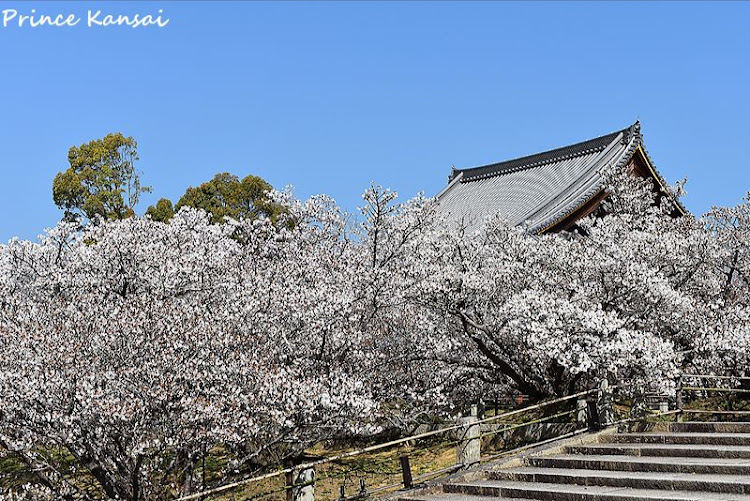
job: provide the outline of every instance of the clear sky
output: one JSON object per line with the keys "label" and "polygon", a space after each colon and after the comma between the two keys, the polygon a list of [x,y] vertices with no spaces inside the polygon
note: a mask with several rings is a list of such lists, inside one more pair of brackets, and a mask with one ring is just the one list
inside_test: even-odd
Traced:
{"label": "clear sky", "polygon": [[88,8],[114,14],[157,14],[159,9],[171,20],[166,28],[0,27],[0,243],[13,237],[33,238],[62,216],[50,198],[53,175],[67,167],[67,148],[118,130],[139,140],[141,180],[155,190],[139,205],[139,214],[160,196],[177,200],[187,187],[209,180],[217,171],[260,175],[276,187],[292,184],[299,197],[325,192],[353,211],[371,179],[409,197],[421,190],[432,196],[444,186],[452,165],[467,167],[523,155],[612,132],[641,119],[647,148],[658,168],[670,182],[688,176],[687,208],[699,214],[712,205],[734,205],[750,188],[748,77],[750,73],[750,3],[646,2],[621,3],[399,2],[264,3],[256,2],[0,2],[0,9],[15,9],[21,14],[77,13],[85,19]]}

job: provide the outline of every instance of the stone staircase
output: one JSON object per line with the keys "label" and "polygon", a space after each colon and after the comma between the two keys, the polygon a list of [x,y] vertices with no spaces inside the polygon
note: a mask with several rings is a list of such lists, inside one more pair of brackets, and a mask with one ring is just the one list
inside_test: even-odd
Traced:
{"label": "stone staircase", "polygon": [[497,498],[519,501],[542,500],[577,501],[635,501],[658,500],[694,501],[701,500],[750,501],[750,423],[720,423],[686,422],[682,423],[665,423],[646,432],[613,433],[600,435],[597,442],[563,446],[551,454],[535,454],[525,457],[519,466],[489,467],[425,491],[401,496],[401,501],[480,501]]}

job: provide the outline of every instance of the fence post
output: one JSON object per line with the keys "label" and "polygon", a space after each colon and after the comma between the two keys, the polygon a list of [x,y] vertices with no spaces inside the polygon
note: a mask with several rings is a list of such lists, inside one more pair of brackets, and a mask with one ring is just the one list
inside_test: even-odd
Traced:
{"label": "fence post", "polygon": [[683,418],[683,381],[682,374],[677,376],[676,399],[676,410],[677,408],[676,421],[681,422]]}
{"label": "fence post", "polygon": [[599,431],[601,428],[600,424],[601,420],[600,419],[596,401],[592,398],[586,400],[587,407],[586,411],[586,420],[588,424],[588,429],[591,431]]}
{"label": "fence post", "polygon": [[314,501],[314,493],[315,471],[313,468],[306,468],[304,469],[296,469],[286,474],[286,484],[287,490],[286,501]]}
{"label": "fence post", "polygon": [[402,475],[403,483],[405,489],[409,489],[413,487],[413,481],[412,474],[410,466],[409,455],[401,455],[400,458],[400,463],[402,471]]}
{"label": "fence post", "polygon": [[662,398],[659,402],[659,412],[661,413],[665,413],[669,411],[669,400],[666,398]]}
{"label": "fence post", "polygon": [[588,404],[586,399],[578,399],[576,402],[576,418],[578,424],[584,427],[588,426]]}
{"label": "fence post", "polygon": [[598,392],[596,405],[598,414],[600,427],[605,427],[614,422],[614,413],[612,403],[612,391],[606,378],[604,378],[600,383]]}
{"label": "fence post", "polygon": [[457,448],[457,464],[463,468],[467,468],[479,462],[481,453],[481,426],[478,422],[477,411],[477,405],[471,406],[471,415],[459,418],[458,423],[463,426],[458,430],[459,434],[459,442]]}

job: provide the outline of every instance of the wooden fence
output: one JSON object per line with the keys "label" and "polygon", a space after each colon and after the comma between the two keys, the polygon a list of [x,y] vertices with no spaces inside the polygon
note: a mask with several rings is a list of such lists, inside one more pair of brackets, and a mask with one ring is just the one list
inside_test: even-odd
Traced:
{"label": "wooden fence", "polygon": [[[618,393],[624,386],[609,386],[605,381],[597,388],[482,418],[474,405],[469,415],[459,417],[455,424],[324,458],[314,461],[206,490],[181,498],[177,501],[209,499],[273,479],[283,480],[283,485],[247,496],[242,499],[285,499],[289,501],[314,501],[316,488],[323,478],[337,477],[329,472],[325,476],[316,476],[317,472],[348,459],[393,449],[396,453],[382,462],[395,463],[397,471],[392,471],[391,475],[398,475],[398,480],[377,485],[367,485],[364,475],[359,477],[359,485],[356,492],[348,494],[343,483],[335,497],[326,492],[323,498],[341,501],[366,498],[400,489],[410,489],[428,480],[469,468],[480,463],[515,454],[529,448],[605,427],[643,420],[650,416],[673,416],[678,420],[687,414],[750,414],[750,411],[699,410],[684,408],[685,395],[690,392],[750,393],[750,390],[732,388],[728,386],[699,386],[699,381],[718,380],[726,383],[750,379],[742,377],[684,374],[677,379],[676,396],[673,403],[665,395],[636,392],[641,397],[618,400]],[[448,465],[427,472],[415,474],[412,468],[413,453],[401,453],[397,448],[434,438],[443,438],[442,445],[455,446],[455,461]],[[515,431],[528,429],[535,426],[538,433],[527,441],[512,438]],[[543,427],[554,423],[558,432],[547,438]],[[500,447],[483,449],[483,444],[493,444],[493,438],[498,438]],[[566,405],[572,408],[563,410]]]}

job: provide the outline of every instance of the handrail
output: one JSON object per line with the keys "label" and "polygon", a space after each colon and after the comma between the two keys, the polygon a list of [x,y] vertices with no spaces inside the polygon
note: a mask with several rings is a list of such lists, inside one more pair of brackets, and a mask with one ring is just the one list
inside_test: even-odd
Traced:
{"label": "handrail", "polygon": [[[253,483],[286,474],[292,472],[312,468],[319,465],[390,447],[411,441],[438,435],[452,431],[465,428],[466,424],[457,424],[443,428],[370,446],[360,449],[324,458],[307,463],[272,472],[259,476],[231,483],[178,498],[176,501],[187,501],[202,498],[206,496],[220,493]],[[591,389],[530,406],[472,422],[472,425],[478,425],[552,405],[593,393],[598,389]]]}
{"label": "handrail", "polygon": [[532,448],[541,446],[559,440],[573,437],[589,431],[589,428],[582,428],[572,432],[538,442],[529,444],[496,454],[493,454],[480,458],[480,463],[490,461],[501,457],[510,455]]}
{"label": "handrail", "polygon": [[697,378],[706,378],[719,379],[742,380],[750,380],[750,376],[730,376],[712,375],[690,374],[682,374],[681,377],[684,378],[688,378],[692,377]]}
{"label": "handrail", "polygon": [[[707,394],[711,392],[738,394],[750,394],[750,389],[731,387],[726,387],[722,388],[709,386],[683,385],[685,380],[691,380],[702,379],[715,380],[714,384],[720,384],[719,381],[746,381],[750,380],[750,376],[736,376],[718,375],[696,374],[686,374],[682,373],[677,379],[678,383],[677,394],[678,407],[681,414],[737,415],[750,415],[750,411],[715,410],[701,409],[685,409],[683,403],[683,392],[704,392]],[[702,384],[701,380],[696,384]]]}
{"label": "handrail", "polygon": [[502,418],[547,406],[590,394],[599,391],[596,389],[592,389],[551,400],[513,411],[511,411],[495,416],[493,416],[476,421],[474,424],[481,424]]}
{"label": "handrail", "polygon": [[708,391],[706,392],[713,391],[719,392],[740,393],[750,393],[750,390],[743,389],[737,388],[720,388],[704,387],[684,386],[681,390],[696,391]]}
{"label": "handrail", "polygon": [[[446,473],[451,473],[460,469],[462,465],[451,465],[451,466],[430,472],[423,473],[413,478],[415,484],[421,481]],[[401,481],[400,481],[394,483],[378,487],[366,492],[370,495],[396,488],[404,485]],[[346,499],[358,499],[358,494],[353,496],[347,496]]]}
{"label": "handrail", "polygon": [[693,409],[683,409],[680,413],[693,414],[720,414],[743,415],[750,415],[750,411],[746,410],[739,410],[735,411],[725,410],[719,410],[711,411],[713,410]]}
{"label": "handrail", "polygon": [[574,410],[566,411],[542,418],[541,418],[527,422],[511,425],[505,427],[498,430],[493,431],[486,433],[481,433],[480,438],[488,436],[492,436],[508,431],[529,426],[535,424],[537,424],[553,419],[567,415],[570,415],[578,411],[575,408]]}

